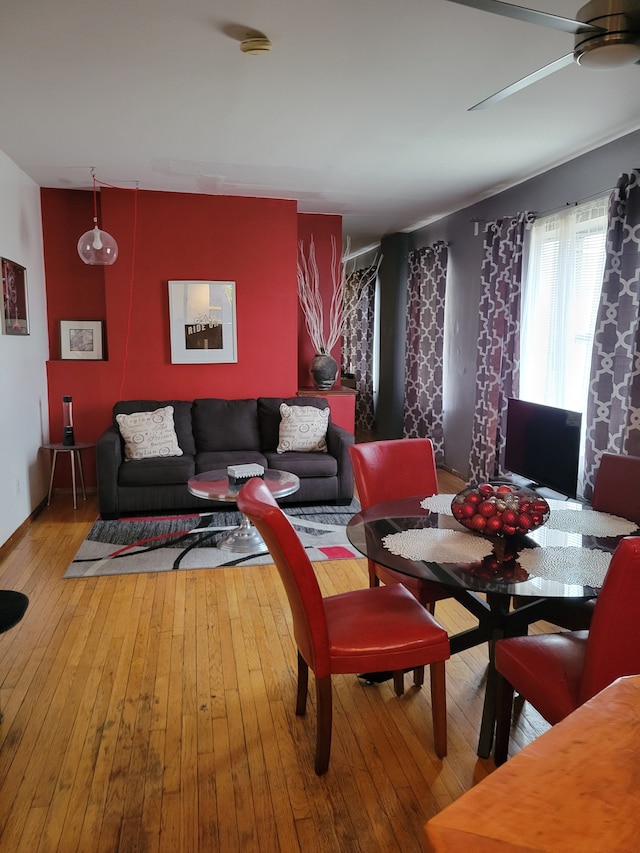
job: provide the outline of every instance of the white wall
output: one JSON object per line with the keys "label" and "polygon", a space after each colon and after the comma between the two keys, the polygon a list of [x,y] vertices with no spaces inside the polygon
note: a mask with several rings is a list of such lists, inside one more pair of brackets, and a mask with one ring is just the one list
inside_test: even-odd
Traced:
{"label": "white wall", "polygon": [[48,357],[48,342],[40,193],[39,187],[18,168],[4,153],[0,151],[0,255],[26,267],[27,294],[30,335],[23,336],[0,335],[0,545],[5,543],[47,494],[49,465],[48,454],[38,448],[49,439],[46,364]]}

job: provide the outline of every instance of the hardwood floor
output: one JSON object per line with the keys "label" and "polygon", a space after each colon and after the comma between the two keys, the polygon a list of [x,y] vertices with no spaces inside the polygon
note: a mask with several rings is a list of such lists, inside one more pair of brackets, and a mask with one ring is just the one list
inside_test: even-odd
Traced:
{"label": "hardwood floor", "polygon": [[[73,512],[70,495],[59,494],[0,554],[0,587],[21,590],[31,598],[24,621],[0,638],[0,690],[4,721],[0,726],[0,850],[15,853],[231,851],[421,851],[424,822],[495,768],[491,760],[479,760],[475,753],[483,694],[486,647],[459,654],[447,664],[449,755],[441,762],[433,751],[428,689],[408,688],[398,699],[389,684],[366,686],[350,675],[335,677],[334,735],[329,772],[319,779],[313,771],[315,707],[312,687],[307,718],[295,718],[295,652],[286,597],[274,566],[64,580],[63,573],[98,512],[94,496]],[[366,585],[366,562],[346,560],[315,565],[324,595]],[[526,706],[518,718],[512,751],[547,728],[535,712]],[[452,632],[473,623],[459,604],[439,602],[436,616]]]}

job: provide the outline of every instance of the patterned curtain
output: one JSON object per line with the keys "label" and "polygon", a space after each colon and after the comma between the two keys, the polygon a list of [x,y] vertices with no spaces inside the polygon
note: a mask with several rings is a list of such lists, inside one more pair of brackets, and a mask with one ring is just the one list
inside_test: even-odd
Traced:
{"label": "patterned curtain", "polygon": [[595,331],[587,406],[584,497],[591,498],[595,475],[603,451],[640,456],[640,169],[634,169],[628,174],[622,174],[610,198],[604,279]]}
{"label": "patterned curtain", "polygon": [[480,319],[476,375],[476,395],[470,461],[470,483],[477,483],[503,474],[504,444],[504,429],[508,398],[519,394],[519,344],[520,304],[523,262],[523,245],[526,228],[534,221],[534,214],[522,213],[513,218],[497,220],[486,225],[481,281]]}
{"label": "patterned curtain", "polygon": [[412,251],[409,256],[404,423],[404,437],[428,437],[432,440],[437,464],[444,463],[443,394],[443,364],[444,318],[448,250],[445,243],[439,242],[433,246]]}
{"label": "patterned curtain", "polygon": [[374,422],[373,367],[374,322],[376,275],[377,263],[370,267],[355,271],[345,277],[342,344],[342,372],[354,375],[357,393],[356,397],[355,420],[356,429],[371,430]]}

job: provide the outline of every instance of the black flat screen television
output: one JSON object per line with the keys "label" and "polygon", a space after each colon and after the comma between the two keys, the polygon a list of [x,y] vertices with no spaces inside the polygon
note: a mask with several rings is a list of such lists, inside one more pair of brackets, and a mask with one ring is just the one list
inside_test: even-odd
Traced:
{"label": "black flat screen television", "polygon": [[582,413],[511,398],[508,401],[506,429],[505,469],[529,480],[531,486],[545,486],[568,497],[576,498],[580,445]]}

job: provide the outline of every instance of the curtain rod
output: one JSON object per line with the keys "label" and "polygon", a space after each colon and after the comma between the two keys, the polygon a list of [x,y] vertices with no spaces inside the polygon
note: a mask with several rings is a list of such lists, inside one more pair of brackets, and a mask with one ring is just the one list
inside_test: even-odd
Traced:
{"label": "curtain rod", "polygon": [[[616,187],[611,187],[604,190],[593,193],[578,200],[570,202],[565,202],[564,204],[541,212],[533,211],[536,217],[544,217],[568,208],[569,207],[576,207],[586,202],[606,195],[610,195]],[[477,217],[473,217],[469,221],[475,224],[474,235],[478,237],[478,227],[480,224],[485,225],[491,220],[484,219]],[[512,218],[517,214],[506,214],[497,218],[505,219]]]}
{"label": "curtain rod", "polygon": [[536,212],[536,216],[541,217],[547,216],[570,207],[576,207],[591,200],[610,195],[615,188],[616,187],[611,187],[602,191],[596,192],[582,198],[576,201],[570,202],[565,202],[565,204],[542,212]]}

